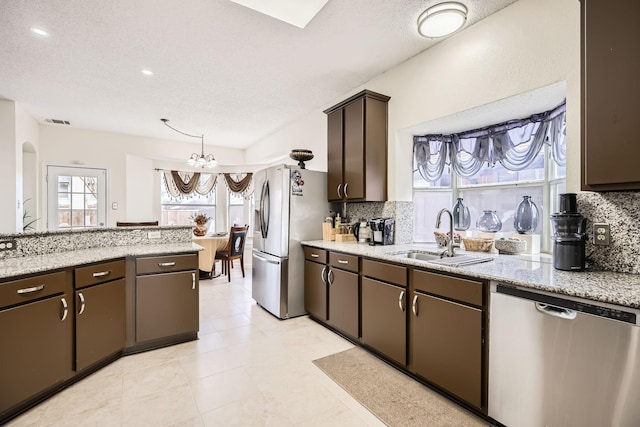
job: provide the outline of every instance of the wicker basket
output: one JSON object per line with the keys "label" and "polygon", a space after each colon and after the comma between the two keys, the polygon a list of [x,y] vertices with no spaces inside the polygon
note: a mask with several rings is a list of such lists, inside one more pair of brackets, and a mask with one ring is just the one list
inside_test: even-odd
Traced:
{"label": "wicker basket", "polygon": [[[441,232],[435,231],[434,230],[434,234],[438,247],[442,248],[447,247],[449,240],[449,235],[450,234]],[[454,247],[460,247],[461,239],[459,235],[454,235],[454,239],[453,244]]]}
{"label": "wicker basket", "polygon": [[492,250],[494,243],[494,239],[470,238],[463,238],[464,248],[468,251],[489,252]]}

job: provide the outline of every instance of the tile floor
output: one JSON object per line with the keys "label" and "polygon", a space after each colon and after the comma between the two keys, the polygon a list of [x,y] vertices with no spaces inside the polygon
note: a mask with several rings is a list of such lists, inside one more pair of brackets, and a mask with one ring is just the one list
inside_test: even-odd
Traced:
{"label": "tile floor", "polygon": [[225,277],[200,281],[200,325],[199,340],[157,350],[124,357],[58,394],[10,422],[9,426],[278,426],[378,426],[383,424],[315,366],[311,361],[347,349],[353,345],[305,316],[284,321],[279,320],[255,304],[251,297],[251,270],[248,264],[246,279],[242,279],[240,268],[233,268],[231,284]]}

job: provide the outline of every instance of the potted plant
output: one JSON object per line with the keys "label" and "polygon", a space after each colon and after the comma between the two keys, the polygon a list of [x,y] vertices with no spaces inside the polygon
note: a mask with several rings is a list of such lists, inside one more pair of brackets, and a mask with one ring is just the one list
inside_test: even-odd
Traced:
{"label": "potted plant", "polygon": [[205,236],[208,230],[207,224],[211,218],[207,214],[203,213],[198,213],[200,214],[195,214],[191,216],[191,218],[195,224],[193,231],[195,236]]}

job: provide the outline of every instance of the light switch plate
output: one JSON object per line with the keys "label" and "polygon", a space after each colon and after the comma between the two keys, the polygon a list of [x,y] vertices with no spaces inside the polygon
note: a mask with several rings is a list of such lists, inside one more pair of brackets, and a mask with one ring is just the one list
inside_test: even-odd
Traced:
{"label": "light switch plate", "polygon": [[610,235],[610,228],[609,224],[605,223],[593,223],[593,227],[594,245],[609,245],[611,240]]}

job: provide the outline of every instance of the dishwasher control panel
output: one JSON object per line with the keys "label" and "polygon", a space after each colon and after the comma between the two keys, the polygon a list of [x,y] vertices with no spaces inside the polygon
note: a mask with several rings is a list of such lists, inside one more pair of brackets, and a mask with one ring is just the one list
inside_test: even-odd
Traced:
{"label": "dishwasher control panel", "polygon": [[565,297],[561,298],[536,292],[532,292],[511,286],[498,284],[496,288],[496,292],[514,296],[550,305],[580,312],[636,325],[638,320],[637,313],[619,308],[582,301],[578,301]]}

